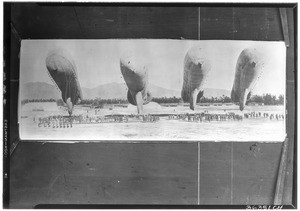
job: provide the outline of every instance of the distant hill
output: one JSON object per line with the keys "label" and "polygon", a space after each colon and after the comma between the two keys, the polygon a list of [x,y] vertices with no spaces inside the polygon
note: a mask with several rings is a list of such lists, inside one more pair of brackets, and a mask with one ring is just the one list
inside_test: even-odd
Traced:
{"label": "distant hill", "polygon": [[217,98],[222,96],[223,95],[229,97],[230,97],[231,92],[229,90],[219,89],[215,89],[207,88],[205,89],[204,90],[204,97],[209,98],[213,97],[217,97]]}
{"label": "distant hill", "polygon": [[[96,87],[91,89],[82,87],[82,90],[84,99],[94,99],[98,97],[104,99],[114,99],[112,98],[126,99],[128,89],[125,83],[107,83],[109,84],[100,85]],[[31,82],[24,84],[21,88],[21,99],[50,99],[52,98],[57,99],[61,98],[61,94],[59,90],[53,85],[47,83],[41,82]],[[180,97],[181,91],[167,89],[151,84],[150,84],[149,88],[154,98],[155,97]],[[204,89],[204,96],[208,98],[213,97],[219,97],[223,95],[230,96],[230,91],[221,89]]]}
{"label": "distant hill", "polygon": [[153,96],[154,97],[158,98],[163,97],[171,97],[176,96],[174,97],[179,97],[181,96],[181,92],[179,91],[167,89],[151,84],[150,84],[149,88]]}
{"label": "distant hill", "polygon": [[[96,87],[92,89],[83,89],[83,94],[86,99],[93,99],[97,97],[100,97],[104,99],[118,98],[122,99],[126,99],[127,95],[127,91],[128,89],[125,83],[110,83],[102,85]],[[158,97],[162,97],[166,96],[167,97],[180,96],[180,92],[167,89],[151,84],[150,84],[149,88],[153,96]]]}
{"label": "distant hill", "polygon": [[53,85],[47,84],[49,83],[39,82],[30,82],[25,84],[20,87],[20,91],[21,99],[48,99],[55,98],[53,99],[61,98],[61,94],[59,90]]}
{"label": "distant hill", "polygon": [[100,85],[94,88],[90,89],[86,88],[82,88],[83,96],[86,99],[93,99],[97,98],[108,99],[112,99],[116,98],[121,99],[126,99],[127,93],[127,87],[125,83],[124,84],[118,83],[107,83],[109,84]]}

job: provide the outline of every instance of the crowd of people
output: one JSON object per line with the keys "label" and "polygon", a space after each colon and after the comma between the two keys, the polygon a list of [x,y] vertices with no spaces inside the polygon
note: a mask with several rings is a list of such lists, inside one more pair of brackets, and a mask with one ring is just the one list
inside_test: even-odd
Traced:
{"label": "crowd of people", "polygon": [[66,128],[73,127],[74,119],[73,117],[67,117],[60,115],[53,115],[55,116],[41,117],[40,117],[36,120],[35,116],[33,119],[34,122],[38,121],[38,127],[44,127],[61,128]]}

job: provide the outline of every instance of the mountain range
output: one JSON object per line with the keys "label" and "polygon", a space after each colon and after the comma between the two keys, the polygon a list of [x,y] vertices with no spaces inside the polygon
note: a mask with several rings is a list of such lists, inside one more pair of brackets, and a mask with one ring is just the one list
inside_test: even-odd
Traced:
{"label": "mountain range", "polygon": [[[86,88],[82,87],[82,93],[84,99],[93,99],[97,98],[108,99],[112,99],[116,98],[121,99],[126,99],[128,89],[125,83],[109,83],[101,85],[94,88]],[[22,85],[20,91],[21,95],[21,99],[52,99],[50,98],[56,99],[61,98],[60,92],[56,86],[43,82],[30,82]],[[180,97],[181,93],[180,91],[167,89],[149,83],[149,89],[153,96],[157,98],[162,97]],[[230,91],[222,89],[214,89],[208,88],[204,90],[204,97],[210,98],[211,97],[219,97],[223,95],[230,97]]]}

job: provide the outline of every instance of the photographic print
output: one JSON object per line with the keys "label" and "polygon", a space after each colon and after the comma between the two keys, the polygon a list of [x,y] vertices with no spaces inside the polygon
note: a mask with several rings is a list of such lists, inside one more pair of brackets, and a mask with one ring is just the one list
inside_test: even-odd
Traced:
{"label": "photographic print", "polygon": [[297,204],[297,174],[296,125],[297,51],[295,40],[297,36],[297,3],[261,4],[156,3],[80,3],[4,2],[4,16],[3,147],[3,207],[13,209],[107,209],[147,208],[238,209],[294,209]]}
{"label": "photographic print", "polygon": [[142,141],[146,140],[155,141],[283,141],[286,135],[285,128],[285,63],[286,53],[284,42],[210,40],[204,41],[154,39],[133,39],[125,40],[105,39],[101,40],[23,40],[21,45],[20,64],[19,115],[20,136],[21,140],[54,141],[60,140],[77,141],[83,140],[96,141]]}

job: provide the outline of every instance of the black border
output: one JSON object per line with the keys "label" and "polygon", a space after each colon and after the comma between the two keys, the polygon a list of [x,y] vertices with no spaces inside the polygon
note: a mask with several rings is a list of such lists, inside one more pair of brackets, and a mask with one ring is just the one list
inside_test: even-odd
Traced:
{"label": "black border", "polygon": [[250,207],[251,207],[255,209],[263,209],[263,206],[267,207],[270,209],[275,209],[280,207],[282,209],[294,209],[294,207],[290,205],[130,205],[126,204],[122,205],[123,204],[117,205],[104,205],[98,204],[100,205],[94,204],[73,204],[65,205],[53,204],[49,205],[45,204],[45,205],[40,204],[42,205],[37,205],[33,208],[38,209],[246,209]]}
{"label": "black border", "polygon": [[[297,209],[297,111],[297,89],[298,87],[297,74],[298,63],[297,58],[298,42],[297,38],[298,32],[297,24],[298,20],[298,3],[140,3],[102,3],[88,2],[84,3],[74,2],[67,2],[63,3],[53,2],[4,2],[3,5],[4,19],[3,24],[4,64],[3,76],[5,76],[5,80],[3,80],[3,100],[7,100],[5,104],[3,101],[3,208],[9,208],[9,198],[10,158],[10,152],[11,148],[9,140],[10,140],[10,129],[9,127],[11,122],[10,115],[11,111],[10,106],[11,105],[10,98],[10,58],[11,51],[10,47],[11,39],[11,5],[16,3],[21,4],[35,3],[41,6],[92,6],[119,6],[142,7],[217,7],[272,7],[293,8],[294,24],[294,62],[295,68],[294,72],[295,90],[295,114],[294,147],[293,170],[293,192],[292,205],[282,205],[282,209]],[[76,204],[62,205],[58,204],[44,205],[41,204],[34,207],[38,209],[245,209],[250,205],[126,205],[117,204],[119,205],[87,204]],[[260,205],[256,205],[251,207],[258,209]],[[269,207],[274,208],[274,204]]]}
{"label": "black border", "polygon": [[9,157],[10,147],[10,134],[9,130],[10,120],[10,52],[10,44],[11,40],[10,33],[10,26],[11,8],[9,4],[4,4],[4,25],[3,23],[4,31],[3,36],[4,46],[3,53],[5,65],[4,64],[3,81],[3,100],[6,100],[6,102],[3,102],[3,176],[3,208],[9,208],[9,193],[10,195],[9,189],[10,167],[10,161]]}
{"label": "black border", "polygon": [[144,2],[146,3],[140,2],[116,2],[118,3],[113,2],[107,3],[109,2],[103,2],[99,3],[95,2],[84,3],[74,2],[60,2],[62,3],[54,2],[34,2],[36,3],[40,6],[120,6],[141,7],[194,7],[213,7],[217,6],[220,7],[276,7],[293,8],[298,5],[296,4],[298,3],[210,3],[206,2],[202,3],[196,3],[192,2],[188,3],[179,2],[175,3],[176,2],[170,3],[154,3]]}
{"label": "black border", "polygon": [[293,188],[294,186],[292,193],[293,195],[292,202],[296,209],[297,207],[297,196],[298,184],[297,177],[298,171],[297,166],[298,156],[297,152],[298,146],[297,140],[298,136],[297,132],[298,126],[297,128],[298,122],[297,123],[298,119],[297,120],[298,114],[298,99],[297,95],[298,89],[298,42],[298,5],[297,2],[293,8],[293,10],[294,16],[293,14],[294,23],[294,27],[293,25],[294,31],[294,73],[295,79],[294,77],[295,85],[295,110],[294,137],[294,148],[293,169]]}

